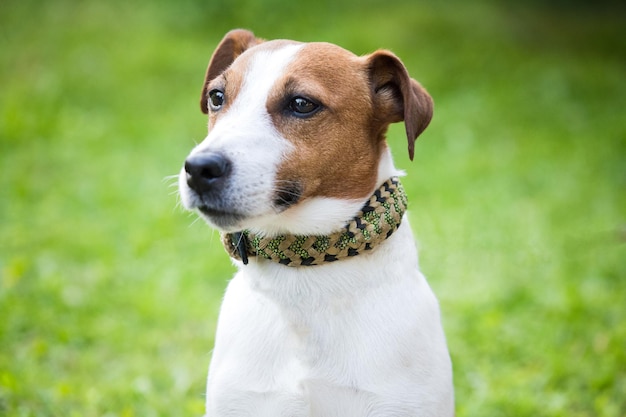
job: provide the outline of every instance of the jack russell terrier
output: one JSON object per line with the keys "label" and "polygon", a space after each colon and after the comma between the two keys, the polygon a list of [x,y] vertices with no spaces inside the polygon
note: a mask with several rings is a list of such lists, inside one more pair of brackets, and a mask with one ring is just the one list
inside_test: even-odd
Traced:
{"label": "jack russell terrier", "polygon": [[454,416],[454,400],[451,363],[441,322],[438,303],[419,267],[414,239],[405,214],[407,201],[384,136],[390,123],[404,121],[411,160],[415,139],[429,125],[433,107],[431,97],[409,74],[399,58],[384,49],[361,58],[333,44],[279,40],[264,42],[245,29],[228,32],[215,51],[207,68],[199,106],[208,116],[209,134],[188,156],[178,179],[182,204],[221,231],[223,244],[240,270],[229,283],[221,307],[206,394],[206,416],[303,417]]}

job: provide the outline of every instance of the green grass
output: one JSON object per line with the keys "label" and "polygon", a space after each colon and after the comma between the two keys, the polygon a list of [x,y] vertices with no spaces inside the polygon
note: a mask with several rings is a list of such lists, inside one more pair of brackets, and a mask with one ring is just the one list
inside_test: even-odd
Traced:
{"label": "green grass", "polygon": [[332,41],[362,54],[384,46],[395,51],[433,95],[436,105],[434,122],[416,144],[416,161],[409,163],[401,124],[390,129],[390,139],[398,165],[406,170],[412,225],[420,242],[422,266],[441,302],[454,367],[458,416],[586,416],[615,417],[626,416],[626,116],[626,10],[610,5],[585,6],[581,3],[548,7],[535,2],[513,6],[496,1],[431,3],[403,1],[317,2],[179,1],[98,2],[94,0],[43,2],[7,0],[0,7],[0,416],[143,416],[202,415],[204,383],[222,290],[233,271],[215,233],[179,208],[169,175],[176,174],[190,148],[204,137],[206,121],[197,104],[203,73],[213,48],[227,29],[247,26],[263,37]]}

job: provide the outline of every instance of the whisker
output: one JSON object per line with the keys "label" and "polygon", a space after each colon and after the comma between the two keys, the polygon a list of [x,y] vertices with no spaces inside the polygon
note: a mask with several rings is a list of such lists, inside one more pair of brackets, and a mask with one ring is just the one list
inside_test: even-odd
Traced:
{"label": "whisker", "polygon": [[275,180],[276,183],[284,183],[292,185],[300,184],[299,183],[298,181],[290,180]]}
{"label": "whisker", "polygon": [[173,176],[168,176],[163,178],[162,182],[165,183],[167,188],[177,188],[178,186],[178,175],[171,175]]}
{"label": "whisker", "polygon": [[190,228],[194,226],[197,222],[201,220],[200,216],[196,216],[196,218],[189,224],[188,228]]}
{"label": "whisker", "polygon": [[286,195],[299,196],[301,193],[296,190],[291,189],[287,188],[274,188],[272,191],[276,193],[284,194]]}

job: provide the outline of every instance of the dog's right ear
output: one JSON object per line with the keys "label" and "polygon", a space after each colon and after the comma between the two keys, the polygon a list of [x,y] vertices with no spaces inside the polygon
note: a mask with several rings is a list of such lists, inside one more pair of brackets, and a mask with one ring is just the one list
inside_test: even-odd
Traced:
{"label": "dog's right ear", "polygon": [[207,69],[201,94],[200,105],[201,109],[204,114],[208,114],[208,104],[207,87],[210,81],[217,77],[227,69],[238,56],[251,47],[262,42],[262,40],[256,38],[254,34],[248,30],[236,29],[227,33],[214,52]]}

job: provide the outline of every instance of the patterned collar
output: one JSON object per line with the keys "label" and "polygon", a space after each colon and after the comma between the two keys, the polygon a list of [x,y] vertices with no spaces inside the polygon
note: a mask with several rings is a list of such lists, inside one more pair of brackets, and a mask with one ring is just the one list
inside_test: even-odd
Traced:
{"label": "patterned collar", "polygon": [[407,206],[407,198],[401,183],[397,177],[392,177],[376,190],[358,214],[338,232],[323,236],[281,235],[273,237],[261,237],[246,230],[222,235],[222,242],[230,256],[247,264],[250,256],[258,256],[288,266],[309,266],[332,262],[348,257],[352,257],[373,249],[377,245],[389,237],[399,226]]}

